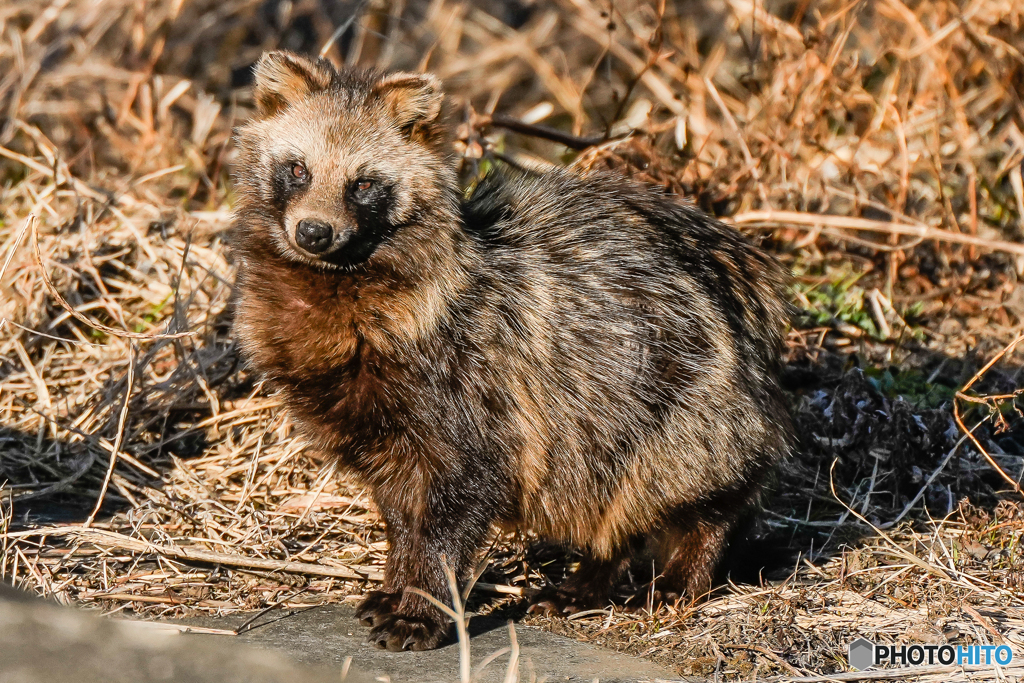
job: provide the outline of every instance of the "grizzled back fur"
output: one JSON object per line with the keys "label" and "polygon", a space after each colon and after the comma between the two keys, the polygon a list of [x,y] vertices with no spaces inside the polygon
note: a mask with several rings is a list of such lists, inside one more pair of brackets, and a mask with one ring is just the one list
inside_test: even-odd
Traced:
{"label": "grizzled back fur", "polygon": [[583,550],[587,558],[566,584],[537,603],[548,611],[571,611],[607,601],[611,582],[642,546],[656,552],[665,599],[684,593],[696,598],[710,587],[730,537],[755,504],[769,468],[790,448],[790,424],[777,382],[785,322],[784,277],[777,263],[738,233],[694,208],[613,174],[494,172],[463,201],[439,122],[442,94],[432,76],[343,71],[287,53],[270,53],[257,67],[257,116],[239,132],[237,243],[239,262],[237,333],[246,356],[282,393],[289,410],[310,442],[367,483],[387,525],[390,548],[384,589],[370,596],[360,611],[378,644],[393,649],[435,647],[448,629],[440,612],[407,587],[447,597],[442,558],[464,578],[493,526],[524,528]]}

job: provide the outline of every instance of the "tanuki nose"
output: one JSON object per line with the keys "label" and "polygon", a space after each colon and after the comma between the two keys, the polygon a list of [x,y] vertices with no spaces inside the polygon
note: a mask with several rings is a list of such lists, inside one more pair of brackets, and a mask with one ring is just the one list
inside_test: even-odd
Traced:
{"label": "tanuki nose", "polygon": [[299,247],[312,254],[321,254],[330,247],[333,240],[333,230],[331,226],[325,223],[313,220],[301,220],[297,226],[295,239]]}

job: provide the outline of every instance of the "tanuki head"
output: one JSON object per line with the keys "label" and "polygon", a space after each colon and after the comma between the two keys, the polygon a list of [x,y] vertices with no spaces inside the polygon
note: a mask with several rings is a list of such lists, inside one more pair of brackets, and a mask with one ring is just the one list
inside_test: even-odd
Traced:
{"label": "tanuki head", "polygon": [[444,97],[437,78],[424,74],[337,70],[324,59],[314,60],[283,51],[265,53],[255,68],[256,116],[238,130],[240,155],[237,171],[240,215],[247,213],[250,235],[266,242],[284,258],[324,269],[349,269],[369,261],[396,241],[394,237],[410,224],[428,222],[431,212],[454,216],[458,182],[448,158],[440,117]]}

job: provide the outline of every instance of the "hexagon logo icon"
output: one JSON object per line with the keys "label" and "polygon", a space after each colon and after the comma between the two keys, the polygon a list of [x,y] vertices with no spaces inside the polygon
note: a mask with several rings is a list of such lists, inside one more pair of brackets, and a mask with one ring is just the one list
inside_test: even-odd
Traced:
{"label": "hexagon logo icon", "polygon": [[848,649],[848,663],[854,669],[860,671],[866,670],[874,665],[874,644],[870,641],[864,638],[858,638],[849,644]]}

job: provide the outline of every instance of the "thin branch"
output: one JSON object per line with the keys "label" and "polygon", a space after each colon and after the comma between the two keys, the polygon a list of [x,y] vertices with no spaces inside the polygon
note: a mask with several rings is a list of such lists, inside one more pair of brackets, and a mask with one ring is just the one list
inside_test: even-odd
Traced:
{"label": "thin branch", "polygon": [[72,527],[50,527],[6,534],[10,538],[29,536],[69,536],[98,545],[142,553],[150,553],[178,560],[226,565],[234,567],[333,577],[345,579],[377,581],[383,581],[383,572],[376,570],[359,570],[348,567],[325,566],[310,563],[250,557],[225,553],[188,549],[178,546],[159,545],[111,531],[76,526]]}
{"label": "thin branch", "polygon": [[24,225],[12,244],[8,253],[0,270],[0,282],[1,284],[8,268],[17,250],[20,246],[29,229],[36,220],[35,214],[30,214],[27,218]]}
{"label": "thin branch", "polygon": [[953,415],[958,426],[972,442],[977,450],[983,455],[990,465],[1012,488],[1015,492],[1024,497],[1024,492],[1016,481],[1002,469],[974,435],[972,430],[968,430],[962,420],[959,408],[959,400],[974,400],[965,394],[997,361],[1010,352],[1024,339],[1024,334],[1021,334],[985,364],[971,379],[964,387],[957,392],[953,402]]}
{"label": "thin branch", "polygon": [[488,124],[527,135],[553,141],[575,150],[583,150],[604,142],[605,138],[600,136],[590,137],[580,137],[547,126],[536,124],[529,124],[515,118],[501,114],[494,114],[488,119],[483,120],[483,126]]}
{"label": "thin branch", "polygon": [[835,488],[834,469],[839,460],[837,457],[833,462],[829,471],[831,492],[833,496],[847,511],[869,527],[884,539],[891,545],[891,552],[924,570],[926,572],[947,580],[952,580],[949,574],[939,567],[931,565],[902,547],[884,531],[880,529],[851,507],[839,496]]}
{"label": "thin branch", "polygon": [[110,455],[109,464],[99,493],[94,508],[82,527],[89,528],[92,524],[101,507],[109,486],[116,464],[122,443],[134,379],[136,358],[134,345],[129,345],[129,367],[126,381],[125,396],[119,417],[116,436]]}
{"label": "thin branch", "polygon": [[[879,528],[886,529],[893,527],[903,519],[924,495],[928,488],[945,468],[957,452],[959,448],[968,437],[965,433],[956,443],[941,463],[931,474],[921,487],[917,493],[912,499],[894,519],[879,525]],[[983,423],[980,423],[973,428],[976,429]]]}
{"label": "thin branch", "polygon": [[324,59],[337,40],[339,40],[354,22],[362,13],[368,3],[368,0],[362,0],[353,10],[349,17],[335,30],[325,43],[321,49],[318,56]]}
{"label": "thin branch", "polygon": [[931,240],[977,246],[984,249],[1024,255],[1024,245],[1000,240],[991,240],[967,234],[961,234],[935,228],[923,224],[913,225],[895,222],[879,221],[855,217],[786,211],[767,210],[740,213],[724,220],[736,225],[758,224],[775,225],[807,230],[822,226],[879,233],[915,236],[923,240]]}

